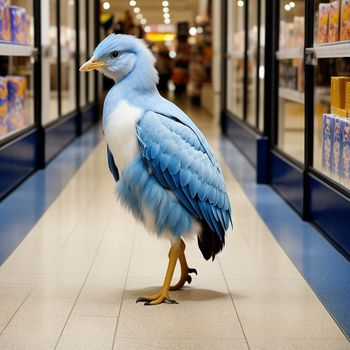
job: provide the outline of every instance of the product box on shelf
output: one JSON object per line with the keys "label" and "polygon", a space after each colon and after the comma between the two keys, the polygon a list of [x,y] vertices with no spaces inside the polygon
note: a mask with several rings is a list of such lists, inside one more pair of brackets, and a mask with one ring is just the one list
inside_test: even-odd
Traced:
{"label": "product box on shelf", "polygon": [[343,125],[342,146],[342,179],[343,183],[347,186],[350,186],[350,121],[348,118],[347,120],[343,120]]}
{"label": "product box on shelf", "polygon": [[339,25],[340,3],[338,0],[330,3],[329,11],[328,32],[328,42],[335,42],[339,40]]}
{"label": "product box on shelf", "polygon": [[334,77],[331,77],[331,113],[344,117],[346,117],[347,113],[345,107],[345,84],[349,82],[350,82],[350,77],[342,76],[338,76]]}
{"label": "product box on shelf", "polygon": [[24,126],[24,109],[25,101],[26,83],[26,79],[21,76],[7,76],[8,101],[7,102],[8,124],[9,131],[12,131]]}
{"label": "product box on shelf", "polygon": [[0,41],[10,41],[11,39],[11,34],[10,15],[10,10],[8,6],[3,2],[0,0]]}
{"label": "product box on shelf", "polygon": [[293,36],[292,36],[294,39],[294,47],[304,47],[304,32],[305,22],[304,17],[300,16],[295,16],[293,19]]}
{"label": "product box on shelf", "polygon": [[341,10],[340,35],[340,40],[350,40],[350,0],[342,0]]}
{"label": "product box on shelf", "polygon": [[328,41],[328,24],[329,14],[330,4],[321,3],[320,5],[319,3],[319,12],[318,29],[317,42],[320,43],[327,43]]}
{"label": "product box on shelf", "polygon": [[325,172],[329,175],[331,175],[332,171],[332,165],[333,141],[334,119],[332,115],[327,114],[323,114],[323,124],[322,122],[323,127],[323,131],[322,136],[323,136],[322,151],[322,167]]}
{"label": "product box on shelf", "polygon": [[345,108],[347,115],[347,117],[350,117],[350,82],[346,82],[345,87]]}
{"label": "product box on shelf", "polygon": [[26,11],[24,8],[16,6],[11,6],[9,7],[10,11],[11,35],[11,42],[16,43],[25,43],[26,36],[27,16]]}
{"label": "product box on shelf", "polygon": [[338,117],[333,117],[334,119],[333,139],[332,144],[333,147],[332,152],[332,177],[339,181],[342,177],[342,158],[341,160],[342,152],[342,139],[344,124],[342,119]]}
{"label": "product box on shelf", "polygon": [[5,77],[0,77],[0,137],[4,136],[8,133],[8,129],[6,121],[7,113],[7,100],[8,96],[7,85],[7,81]]}

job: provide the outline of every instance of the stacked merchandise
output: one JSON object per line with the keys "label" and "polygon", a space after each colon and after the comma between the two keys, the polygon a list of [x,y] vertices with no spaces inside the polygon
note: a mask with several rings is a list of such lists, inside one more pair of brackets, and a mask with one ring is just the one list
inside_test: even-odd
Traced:
{"label": "stacked merchandise", "polygon": [[296,16],[293,18],[293,22],[280,21],[280,30],[279,47],[280,49],[287,48],[302,48],[304,45],[304,29],[305,23],[304,17],[300,16]]}
{"label": "stacked merchandise", "polygon": [[323,114],[323,136],[322,159],[322,166],[324,171],[330,176],[346,186],[350,188],[350,119],[346,117],[350,116],[350,77],[332,77],[331,90],[331,110],[332,114]]}
{"label": "stacked merchandise", "polygon": [[302,92],[304,91],[304,64],[303,60],[299,59],[294,59],[292,60],[280,61],[279,74],[279,86],[281,87],[290,89]]}
{"label": "stacked merchandise", "polygon": [[16,6],[12,6],[7,2],[0,0],[0,41],[9,42],[16,44],[30,44],[31,40],[30,31],[30,27],[31,19],[27,12],[25,8]]}
{"label": "stacked merchandise", "polygon": [[4,77],[0,77],[0,137],[5,136],[9,133],[19,129],[23,127],[25,123],[25,114],[24,109],[25,105],[26,81],[24,77],[20,76],[8,76]]}
{"label": "stacked merchandise", "polygon": [[323,3],[319,4],[318,24],[317,41],[318,44],[341,41],[350,40],[350,0],[336,0],[329,3]]}

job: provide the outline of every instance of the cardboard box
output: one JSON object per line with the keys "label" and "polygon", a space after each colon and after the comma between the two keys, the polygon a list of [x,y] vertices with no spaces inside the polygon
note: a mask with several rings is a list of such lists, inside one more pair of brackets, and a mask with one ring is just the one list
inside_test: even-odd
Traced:
{"label": "cardboard box", "polygon": [[342,0],[341,11],[340,30],[340,40],[350,40],[350,0]]}
{"label": "cardboard box", "polygon": [[328,41],[328,24],[329,14],[330,4],[326,4],[322,3],[320,4],[319,5],[319,11],[318,30],[317,41],[319,44],[322,43],[327,43]]}
{"label": "cardboard box", "polygon": [[340,11],[340,4],[338,0],[330,3],[329,11],[328,32],[328,42],[334,42],[339,41],[339,35],[340,29],[339,31]]}

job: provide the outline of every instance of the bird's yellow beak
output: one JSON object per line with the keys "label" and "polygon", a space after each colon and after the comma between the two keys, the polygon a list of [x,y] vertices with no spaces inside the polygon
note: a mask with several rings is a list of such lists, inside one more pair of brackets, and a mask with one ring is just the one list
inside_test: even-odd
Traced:
{"label": "bird's yellow beak", "polygon": [[89,71],[101,69],[110,65],[103,61],[99,61],[97,60],[93,57],[91,57],[91,59],[86,62],[81,66],[79,70],[82,71]]}

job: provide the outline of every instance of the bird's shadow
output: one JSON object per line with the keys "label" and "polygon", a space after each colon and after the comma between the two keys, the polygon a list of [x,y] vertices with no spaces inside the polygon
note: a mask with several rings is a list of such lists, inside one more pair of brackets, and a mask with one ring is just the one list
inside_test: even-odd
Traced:
{"label": "bird's shadow", "polygon": [[[226,300],[230,299],[230,294],[210,289],[198,288],[188,286],[184,286],[181,290],[175,291],[170,291],[170,296],[178,301],[196,301],[198,302],[203,301]],[[125,291],[127,298],[134,298],[136,299],[141,296],[147,295],[151,295],[159,292],[161,287],[153,286],[155,287],[150,287],[139,289],[130,289]]]}

